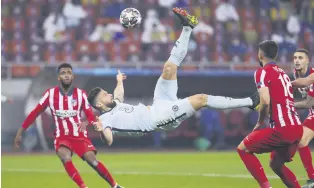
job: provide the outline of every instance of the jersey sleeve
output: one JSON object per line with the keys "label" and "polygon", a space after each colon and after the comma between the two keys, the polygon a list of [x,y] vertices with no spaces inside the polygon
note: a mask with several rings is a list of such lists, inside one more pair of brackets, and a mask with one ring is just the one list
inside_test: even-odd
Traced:
{"label": "jersey sleeve", "polygon": [[113,128],[111,122],[109,122],[107,118],[106,119],[103,115],[99,117],[102,124],[102,126],[105,130],[105,128],[109,128],[112,129]]}
{"label": "jersey sleeve", "polygon": [[269,87],[270,80],[269,79],[269,74],[265,71],[267,70],[265,70],[261,68],[262,69],[258,69],[255,73],[254,76],[255,82],[257,89],[259,89],[265,87]]}
{"label": "jersey sleeve", "polygon": [[24,121],[22,125],[22,128],[27,129],[35,120],[47,107],[49,103],[49,90],[47,90],[43,95],[39,101],[39,103],[37,105],[31,112]]}
{"label": "jersey sleeve", "polygon": [[82,90],[82,107],[87,119],[90,124],[93,124],[91,123],[96,121],[95,118],[93,111],[89,103],[88,102],[86,92]]}

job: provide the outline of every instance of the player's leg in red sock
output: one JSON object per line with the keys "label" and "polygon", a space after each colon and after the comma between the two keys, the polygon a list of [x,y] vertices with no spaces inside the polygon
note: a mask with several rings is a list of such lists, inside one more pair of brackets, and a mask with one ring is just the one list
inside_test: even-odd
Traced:
{"label": "player's leg in red sock", "polygon": [[115,187],[117,184],[113,178],[111,174],[107,168],[99,161],[96,159],[96,155],[95,155],[94,151],[89,151],[84,154],[84,158],[89,165],[104,179],[112,186],[110,187]]}
{"label": "player's leg in red sock", "polygon": [[314,179],[314,170],[312,162],[312,157],[310,149],[308,146],[303,147],[299,148],[299,154],[304,167],[306,169],[309,179]]}
{"label": "player's leg in red sock", "polygon": [[269,188],[271,187],[269,182],[267,178],[263,168],[260,162],[254,154],[250,153],[247,152],[238,148],[237,151],[243,162],[248,170],[257,181],[259,184],[261,188]]}
{"label": "player's leg in red sock", "polygon": [[283,156],[275,151],[274,151],[271,158],[272,158],[270,162],[270,166],[275,173],[279,176],[285,185],[289,188],[301,188],[300,184],[299,184],[297,179],[293,172],[288,168],[284,165],[285,161],[285,156]]}
{"label": "player's leg in red sock", "polygon": [[68,148],[64,147],[60,147],[58,150],[57,154],[61,160],[67,173],[70,177],[79,187],[80,188],[84,188],[86,187],[79,173],[75,167],[72,162],[71,153],[71,152]]}

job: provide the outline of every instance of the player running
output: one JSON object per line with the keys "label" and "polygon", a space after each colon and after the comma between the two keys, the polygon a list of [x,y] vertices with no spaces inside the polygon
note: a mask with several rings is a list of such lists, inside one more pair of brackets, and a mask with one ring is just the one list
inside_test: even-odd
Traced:
{"label": "player running", "polygon": [[[302,88],[298,88],[304,100],[294,103],[294,107],[298,108],[309,109],[309,114],[307,118],[302,124],[312,130],[312,137],[309,135],[304,137],[300,142],[299,147],[299,151],[300,157],[309,178],[306,185],[302,188],[314,188],[314,171],[312,162],[312,158],[310,148],[307,146],[312,139],[314,135],[314,108],[313,110],[314,104],[314,84],[310,84],[312,85]],[[310,75],[314,75],[314,68],[309,67],[309,54],[307,50],[303,49],[298,49],[294,54],[294,62],[295,68],[294,75],[295,79],[304,78]]]}
{"label": "player running", "polygon": [[98,123],[95,123],[97,130],[102,132],[110,146],[113,140],[112,133],[119,135],[140,135],[157,130],[170,130],[179,126],[181,122],[194,115],[196,111],[204,107],[208,107],[218,109],[226,109],[242,107],[247,107],[254,109],[259,103],[259,99],[258,94],[253,95],[252,98],[235,99],[226,97],[206,95],[207,94],[199,94],[188,97],[184,99],[178,99],[177,94],[178,87],[177,80],[177,70],[185,56],[187,52],[189,39],[193,28],[197,25],[198,21],[196,17],[188,14],[185,10],[178,8],[174,8],[173,11],[180,19],[183,26],[183,30],[172,51],[170,57],[164,65],[163,71],[156,85],[154,93],[154,100],[152,106],[144,106],[143,104],[135,105],[131,105],[123,103],[124,97],[123,74],[119,72],[117,76],[117,86],[113,95],[100,88],[95,88],[91,90],[88,96],[88,101],[93,107],[101,112]]}
{"label": "player running", "polygon": [[72,82],[74,78],[71,64],[63,63],[58,68],[58,79],[61,85],[49,89],[46,91],[35,108],[24,121],[21,128],[17,132],[14,143],[16,148],[19,148],[22,138],[22,134],[47,107],[49,107],[56,126],[54,146],[55,146],[55,150],[62,162],[66,171],[73,181],[81,188],[87,188],[79,173],[72,162],[72,154],[74,152],[84,160],[104,179],[114,188],[122,188],[115,181],[108,170],[101,162],[96,159],[96,149],[91,142],[87,135],[87,131],[80,132],[78,126],[81,121],[81,111],[83,110],[89,122],[92,123],[96,120],[91,108],[88,103],[86,94],[84,90],[72,86]]}
{"label": "player running", "polygon": [[[271,186],[266,176],[262,166],[254,153],[258,154],[271,152],[271,157],[270,166],[275,173],[279,176],[287,187],[292,188],[299,188],[301,187],[292,171],[285,166],[285,163],[291,161],[297,149],[303,133],[303,127],[300,122],[298,114],[295,109],[291,83],[288,76],[275,62],[278,50],[278,45],[273,41],[265,41],[259,44],[258,58],[262,67],[255,72],[255,81],[260,95],[259,116],[258,121],[252,133],[249,134],[240,144],[237,149],[240,156],[246,167],[259,184],[261,188],[270,188]],[[268,116],[270,120],[270,127],[264,129],[258,130]]]}

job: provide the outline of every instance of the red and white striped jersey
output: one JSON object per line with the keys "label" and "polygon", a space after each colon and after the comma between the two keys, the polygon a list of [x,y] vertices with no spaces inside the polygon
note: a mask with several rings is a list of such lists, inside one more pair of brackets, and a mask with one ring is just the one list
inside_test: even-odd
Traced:
{"label": "red and white striped jersey", "polygon": [[294,102],[293,91],[289,76],[280,68],[276,64],[271,62],[267,64],[263,67],[257,70],[254,75],[256,84],[258,89],[265,87],[269,87],[270,101],[271,104],[270,109],[270,126],[275,128],[277,127],[281,127],[297,125],[301,125],[300,121],[299,116],[294,107]]}
{"label": "red and white striped jersey", "polygon": [[89,104],[87,100],[87,96],[85,91],[81,89],[77,88],[72,88],[66,96],[61,89],[57,86],[58,87],[51,88],[47,90],[39,101],[38,105],[36,107],[28,116],[25,120],[22,126],[25,129],[30,126],[40,113],[44,111],[48,106],[53,116],[55,127],[55,137],[87,137],[87,131],[81,132],[78,129],[78,125],[81,121],[81,111],[83,110],[87,118],[90,123],[96,120],[95,119],[92,109]]}
{"label": "red and white striped jersey", "polygon": [[[298,90],[302,95],[302,97],[310,96],[314,98],[314,84],[311,84],[310,86],[302,88],[298,88]],[[305,75],[303,76],[299,75],[297,71],[295,69],[294,72],[294,77],[295,79],[299,78],[303,78],[309,76],[309,75],[314,73],[314,68],[312,68],[308,67],[308,69]],[[314,109],[313,107],[309,109],[309,116],[314,116]]]}

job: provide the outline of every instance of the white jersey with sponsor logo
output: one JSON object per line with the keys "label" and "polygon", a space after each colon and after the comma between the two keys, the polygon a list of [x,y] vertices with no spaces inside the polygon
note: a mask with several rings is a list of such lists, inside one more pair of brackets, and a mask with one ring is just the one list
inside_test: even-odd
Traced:
{"label": "white jersey with sponsor logo", "polygon": [[182,100],[168,101],[163,100],[155,101],[149,110],[147,107],[140,103],[137,105],[131,105],[117,102],[117,104],[112,110],[105,113],[100,116],[103,128],[110,127],[115,135],[128,136],[140,136],[146,133],[151,132],[155,130],[171,130],[179,126],[181,122],[188,118],[192,116],[195,112],[187,98]]}
{"label": "white jersey with sponsor logo", "polygon": [[101,121],[104,128],[110,127],[115,135],[135,136],[139,134],[139,136],[152,131],[155,129],[153,125],[151,115],[149,109],[144,105],[140,103],[137,105],[131,105],[123,103],[116,102],[116,106],[109,111],[104,113],[99,117]]}

